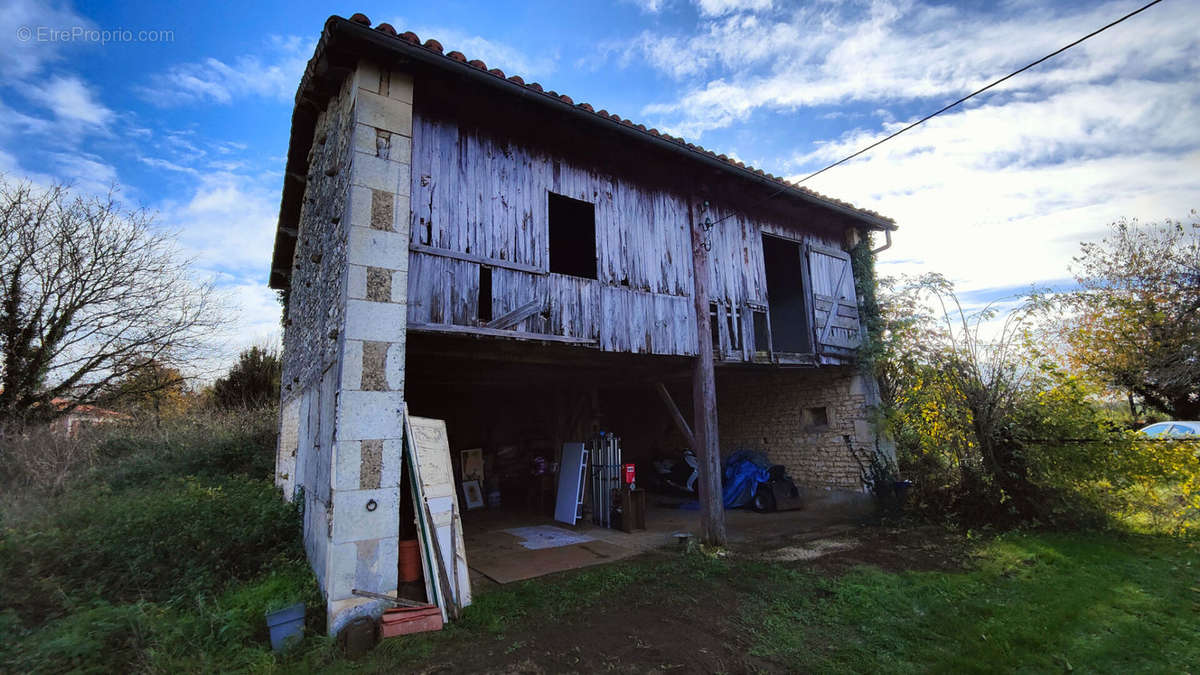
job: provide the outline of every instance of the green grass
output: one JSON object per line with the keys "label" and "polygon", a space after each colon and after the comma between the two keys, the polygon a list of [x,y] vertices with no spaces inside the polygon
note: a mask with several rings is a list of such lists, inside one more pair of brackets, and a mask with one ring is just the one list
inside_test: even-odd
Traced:
{"label": "green grass", "polygon": [[[387,641],[361,661],[347,661],[324,633],[322,601],[300,545],[298,514],[280,500],[270,480],[272,413],[258,419],[225,420],[131,433],[105,441],[99,463],[58,495],[5,496],[0,529],[0,672],[394,672],[444,666],[452,671],[479,666],[480,649],[499,671],[552,650],[596,653],[584,630],[553,646],[540,638],[548,626],[583,625],[593,616],[630,617],[630,626],[663,626],[663,618],[684,617],[749,649],[747,668],[823,672],[976,672],[980,671],[1193,672],[1200,661],[1200,552],[1196,538],[1107,532],[1011,533],[968,541],[970,557],[961,571],[893,571],[861,566],[839,576],[816,573],[810,565],[769,563],[745,557],[663,554],[492,588],[443,632]],[[278,656],[269,651],[263,613],[300,600],[309,606],[308,637],[290,654]],[[650,629],[637,638],[654,648],[681,638]],[[656,667],[636,660],[622,664],[637,671]],[[584,661],[578,669],[605,668],[610,663]]]}
{"label": "green grass", "polygon": [[769,576],[778,593],[759,593],[764,610],[745,617],[755,637],[754,654],[820,672],[923,672],[1068,671],[1127,673],[1185,672],[1200,661],[1200,559],[1195,544],[1172,538],[1091,534],[1008,534],[978,545],[971,570],[956,573],[918,572],[889,573],[864,567],[837,579],[820,579],[796,570],[775,569]]}
{"label": "green grass", "polygon": [[171,427],[122,430],[100,441],[102,463],[74,478],[61,494],[6,494],[0,537],[0,672],[61,672],[270,670],[278,662],[266,646],[265,612],[299,600],[308,603],[314,631],[323,629],[322,603],[299,540],[299,513],[281,500],[268,479],[274,416],[266,410],[255,416],[228,416],[199,423],[187,420]]}
{"label": "green grass", "polygon": [[[807,672],[1042,672],[1153,673],[1193,671],[1200,658],[1200,560],[1195,543],[1176,538],[1105,533],[1013,533],[977,541],[965,570],[950,572],[890,572],[862,566],[834,578],[803,567],[734,558],[716,559],[698,555],[635,560],[501,587],[480,596],[461,621],[438,633],[387,641],[361,662],[347,663],[320,645],[291,664],[294,670],[379,672],[445,666],[455,671],[458,655],[485,647],[494,651],[497,670],[517,662],[541,627],[584,617],[620,597],[631,615],[644,611],[685,617],[696,603],[718,598],[730,606],[731,631],[744,637],[759,668]],[[577,644],[555,644],[554,650],[596,650],[582,634]]]}

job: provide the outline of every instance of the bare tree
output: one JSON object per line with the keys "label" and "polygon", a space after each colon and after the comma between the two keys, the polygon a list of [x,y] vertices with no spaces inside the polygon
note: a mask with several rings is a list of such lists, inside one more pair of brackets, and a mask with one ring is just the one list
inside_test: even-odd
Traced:
{"label": "bare tree", "polygon": [[224,322],[212,284],[197,282],[190,273],[189,262],[180,256],[171,234],[152,227],[151,218],[144,210],[125,211],[111,193],[104,199],[73,196],[69,187],[59,184],[45,188],[0,177],[0,430],[32,421],[45,421],[68,412],[76,405],[93,402],[111,390],[111,385],[152,364],[184,368],[205,349],[205,337]]}

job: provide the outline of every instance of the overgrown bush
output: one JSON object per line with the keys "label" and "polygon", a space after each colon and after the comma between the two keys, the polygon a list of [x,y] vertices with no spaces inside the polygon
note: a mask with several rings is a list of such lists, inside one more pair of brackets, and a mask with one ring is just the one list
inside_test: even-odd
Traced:
{"label": "overgrown bush", "polygon": [[62,427],[53,425],[27,427],[19,434],[10,434],[0,439],[0,489],[11,492],[33,491],[43,493],[55,493],[61,491],[70,480],[91,468],[95,458],[96,440],[95,429],[86,429],[74,434],[63,433]]}
{"label": "overgrown bush", "polygon": [[220,409],[255,409],[263,407],[278,399],[282,372],[282,361],[277,347],[256,345],[239,353],[239,360],[231,368],[225,376],[216,380],[213,385],[211,392],[213,403]]}
{"label": "overgrown bush", "polygon": [[[267,648],[263,613],[300,600],[319,608],[322,600],[300,544],[300,515],[282,500],[269,478],[274,454],[274,412],[266,411],[144,425],[105,428],[90,449],[95,466],[78,468],[56,494],[28,487],[22,495],[6,494],[0,541],[0,672],[231,670],[262,669],[276,661]],[[310,617],[317,632],[324,615],[318,611]]]}
{"label": "overgrown bush", "polygon": [[214,478],[230,475],[241,475],[257,478],[270,478],[274,470],[275,427],[278,417],[273,408],[197,413],[191,416],[172,419],[159,425],[147,420],[133,428],[114,429],[99,437],[95,447],[99,460],[89,479],[107,485],[115,490],[152,484],[163,479],[186,475]]}
{"label": "overgrown bush", "polygon": [[[897,442],[902,473],[915,481],[912,503],[929,515],[949,516],[965,525],[1093,527],[1153,506],[1149,498],[1158,496],[1159,525],[1175,520],[1170,529],[1181,530],[1200,513],[1200,469],[1195,452],[1171,450],[1168,444],[1148,442],[1108,422],[1096,400],[1100,390],[1063,371],[1045,353],[1023,306],[1003,316],[989,309],[968,316],[949,285],[942,277],[930,276],[906,284],[886,283],[883,301],[885,322],[876,367],[887,409],[886,424]],[[1163,515],[1171,504],[1177,506],[1169,517]]]}

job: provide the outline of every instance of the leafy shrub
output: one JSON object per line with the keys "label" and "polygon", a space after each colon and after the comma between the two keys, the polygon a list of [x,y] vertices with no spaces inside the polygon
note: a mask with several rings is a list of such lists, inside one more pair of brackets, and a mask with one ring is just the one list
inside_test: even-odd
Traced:
{"label": "leafy shrub", "polygon": [[257,346],[241,351],[237,364],[233,365],[225,377],[217,379],[212,386],[212,399],[216,406],[223,409],[256,409],[267,405],[279,397],[282,360],[277,348],[269,346]]}
{"label": "leafy shrub", "polygon": [[[267,410],[175,419],[156,424],[105,427],[88,449],[94,465],[77,467],[57,495],[28,485],[4,494],[0,541],[0,672],[174,670],[238,671],[271,669],[277,660],[268,649],[264,612],[301,601],[315,608],[323,605],[300,542],[300,517],[293,507],[283,502],[270,480],[274,455],[274,412]],[[322,634],[323,612],[310,612],[310,630]],[[309,650],[320,652],[323,643],[317,639]]]}
{"label": "leafy shrub", "polygon": [[149,624],[146,605],[140,603],[114,605],[101,602],[90,608],[78,610],[55,621],[43,630],[33,632],[18,644],[8,646],[12,653],[5,655],[13,672],[64,672],[95,673],[128,672],[135,668],[149,642]]}
{"label": "leafy shrub", "polygon": [[171,484],[117,494],[89,493],[73,496],[37,530],[11,535],[4,554],[27,560],[29,577],[52,577],[75,592],[116,602],[142,599],[160,601],[223,587],[226,581],[252,579],[279,557],[302,557],[296,537],[301,523],[293,507],[282,502],[270,483],[232,476],[217,485],[194,478],[176,479]]}
{"label": "leafy shrub", "polygon": [[916,482],[912,503],[927,513],[951,517],[964,525],[1094,527],[1111,522],[1111,516],[1136,511],[1150,514],[1160,526],[1173,518],[1176,531],[1200,517],[1200,462],[1195,453],[1139,439],[1109,422],[1097,401],[1100,390],[1057,367],[1057,359],[1045,353],[1030,321],[1032,304],[1009,313],[998,329],[983,325],[1000,316],[989,309],[967,316],[946,279],[933,275],[892,291],[883,297],[886,330],[878,344],[877,371],[887,406],[886,423],[896,441],[902,473]]}
{"label": "leafy shrub", "polygon": [[185,475],[217,479],[225,476],[236,475],[268,479],[274,471],[275,425],[278,416],[270,408],[257,411],[213,413],[171,420],[163,425],[145,424],[138,427],[112,430],[100,438],[96,450],[98,457],[97,468],[86,477],[89,483],[101,483],[115,490],[148,485],[167,479]]}
{"label": "leafy shrub", "polygon": [[[257,580],[233,585],[218,597],[205,594],[169,603],[139,602],[115,605],[102,601],[75,610],[23,634],[11,627],[9,634],[0,633],[9,651],[0,646],[0,660],[18,672],[107,672],[141,670],[161,672],[202,670],[220,672],[268,669],[277,660],[266,647],[269,641],[264,613],[300,601],[317,608],[321,605],[320,592],[304,561],[281,562]],[[316,625],[323,617],[316,611],[311,618]],[[312,625],[312,632],[323,631],[323,626]]]}

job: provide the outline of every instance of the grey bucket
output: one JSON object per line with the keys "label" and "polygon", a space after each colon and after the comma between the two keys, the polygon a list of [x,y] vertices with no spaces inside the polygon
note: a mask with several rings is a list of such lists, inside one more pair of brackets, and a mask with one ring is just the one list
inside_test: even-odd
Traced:
{"label": "grey bucket", "polygon": [[269,630],[272,649],[279,652],[289,646],[289,641],[297,642],[302,637],[304,628],[305,608],[305,603],[298,603],[279,610],[266,613],[266,620]]}

